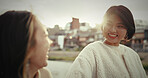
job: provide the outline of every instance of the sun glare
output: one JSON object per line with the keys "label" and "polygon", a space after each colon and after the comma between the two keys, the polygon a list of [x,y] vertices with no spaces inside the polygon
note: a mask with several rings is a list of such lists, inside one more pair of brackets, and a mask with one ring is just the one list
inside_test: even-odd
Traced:
{"label": "sun glare", "polygon": [[101,24],[103,22],[103,18],[102,18],[98,20],[98,24]]}

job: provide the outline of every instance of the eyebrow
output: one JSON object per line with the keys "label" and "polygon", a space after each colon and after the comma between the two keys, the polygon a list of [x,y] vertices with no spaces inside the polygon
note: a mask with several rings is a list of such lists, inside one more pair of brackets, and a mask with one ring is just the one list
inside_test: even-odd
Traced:
{"label": "eyebrow", "polygon": [[117,23],[119,24],[126,25],[123,23]]}
{"label": "eyebrow", "polygon": [[[108,20],[106,22],[112,23],[112,21]],[[126,25],[124,23],[116,23],[119,24]]]}
{"label": "eyebrow", "polygon": [[106,22],[112,23],[112,21],[108,20]]}

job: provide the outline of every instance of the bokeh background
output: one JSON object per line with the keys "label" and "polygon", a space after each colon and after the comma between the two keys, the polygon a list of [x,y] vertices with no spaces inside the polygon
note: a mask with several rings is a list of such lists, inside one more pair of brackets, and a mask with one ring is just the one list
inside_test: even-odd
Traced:
{"label": "bokeh background", "polygon": [[10,10],[25,10],[33,12],[47,29],[49,36],[48,36],[52,41],[51,47],[49,51],[49,57],[48,64],[47,68],[50,70],[53,75],[54,78],[64,78],[70,66],[74,60],[83,48],[88,44],[95,41],[103,41],[104,39],[100,30],[100,25],[102,21],[103,16],[105,12],[110,6],[117,5],[123,5],[129,8],[133,14],[135,22],[136,28],[136,32],[132,39],[127,43],[123,42],[120,43],[123,44],[133,49],[138,53],[140,57],[145,70],[148,72],[148,14],[148,4],[147,6],[148,0],[0,0],[0,14],[2,14],[7,11]]}

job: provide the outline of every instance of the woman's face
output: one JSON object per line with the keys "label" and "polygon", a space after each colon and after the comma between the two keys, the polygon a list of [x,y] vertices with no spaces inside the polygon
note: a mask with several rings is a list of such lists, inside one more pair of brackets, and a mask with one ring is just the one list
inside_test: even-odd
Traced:
{"label": "woman's face", "polygon": [[118,46],[121,40],[124,40],[125,36],[126,36],[127,30],[124,24],[123,23],[123,22],[119,16],[115,15],[109,15],[105,21],[104,22],[102,28],[103,36],[105,37],[105,41],[103,41],[107,44],[111,45]]}
{"label": "woman's face", "polygon": [[34,51],[33,49],[34,53],[33,51],[31,58],[30,59],[30,64],[31,64],[36,67],[39,68],[41,68],[47,66],[48,52],[50,45],[51,44],[49,38],[48,39],[48,34],[46,30],[47,29],[43,27],[42,24],[39,23],[39,21],[35,23],[36,29],[37,27],[35,35],[35,42],[36,40],[35,44],[36,42],[34,49],[33,47]]}

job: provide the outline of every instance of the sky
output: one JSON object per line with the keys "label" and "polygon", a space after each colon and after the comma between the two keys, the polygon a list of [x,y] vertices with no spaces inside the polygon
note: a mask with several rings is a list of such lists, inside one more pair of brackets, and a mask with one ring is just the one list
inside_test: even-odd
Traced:
{"label": "sky", "polygon": [[65,26],[68,22],[72,22],[72,18],[78,18],[80,23],[85,22],[89,23],[91,27],[95,27],[97,25],[95,24],[100,24],[102,20],[104,14],[109,7],[115,5],[123,5],[129,8],[131,11],[134,17],[134,19],[139,19],[148,21],[148,0],[0,0],[0,14],[1,14],[9,10],[25,10],[33,12],[33,14],[35,14],[41,22],[41,23],[47,27],[53,28],[55,26],[53,25],[58,25],[63,28],[65,27]]}

